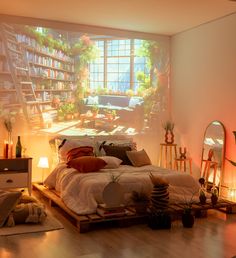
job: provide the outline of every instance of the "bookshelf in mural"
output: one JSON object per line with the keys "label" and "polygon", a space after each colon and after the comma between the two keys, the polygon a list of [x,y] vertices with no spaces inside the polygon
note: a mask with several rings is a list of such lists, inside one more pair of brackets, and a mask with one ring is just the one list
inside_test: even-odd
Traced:
{"label": "bookshelf in mural", "polygon": [[[1,117],[7,112],[21,119],[30,129],[47,132],[47,128],[55,127],[52,131],[57,133],[57,126],[62,131],[62,124],[67,129],[73,129],[75,134],[82,130],[84,134],[93,134],[102,133],[117,134],[122,133],[129,134],[143,131],[148,124],[155,123],[159,112],[166,111],[166,94],[168,73],[161,71],[158,65],[159,59],[152,55],[158,52],[157,44],[147,42],[145,51],[149,56],[141,59],[151,66],[147,69],[147,64],[138,67],[133,60],[142,60],[133,54],[136,50],[134,40],[124,39],[113,39],[104,36],[105,40],[96,41],[97,35],[93,41],[87,35],[79,34],[73,37],[73,33],[65,32],[66,40],[56,31],[42,28],[1,23],[0,36],[0,105]],[[103,69],[102,77],[99,69],[106,64],[108,66]],[[120,53],[119,59],[115,57],[116,53]],[[130,56],[125,56],[127,51],[130,51]],[[104,49],[109,50],[105,56]],[[132,59],[132,63],[124,63]],[[130,71],[130,67],[134,68],[134,71]],[[106,70],[111,74],[105,74]],[[128,73],[130,78],[126,79]]]}

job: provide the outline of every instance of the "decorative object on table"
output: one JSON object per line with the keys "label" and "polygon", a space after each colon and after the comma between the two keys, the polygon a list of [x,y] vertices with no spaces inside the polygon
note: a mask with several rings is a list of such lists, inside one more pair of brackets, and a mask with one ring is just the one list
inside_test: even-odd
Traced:
{"label": "decorative object on table", "polygon": [[38,167],[42,169],[42,179],[41,183],[45,182],[44,181],[44,170],[48,169],[49,167],[48,157],[40,157],[37,166]]}
{"label": "decorative object on table", "polygon": [[203,187],[205,186],[205,180],[202,176],[200,179],[199,177],[199,182],[202,188]]}
{"label": "decorative object on table", "polygon": [[173,131],[174,127],[174,123],[170,121],[167,121],[167,122],[163,124],[163,127],[165,131],[165,143],[168,144],[173,144],[174,142],[174,135]]}
{"label": "decorative object on table", "polygon": [[16,145],[16,155],[15,153],[16,157],[21,157],[22,155],[22,148],[20,136],[18,136],[18,139]]}
{"label": "decorative object on table", "polygon": [[186,159],[186,155],[187,151],[185,146],[182,152],[182,147],[179,147],[180,159]]}
{"label": "decorative object on table", "polygon": [[4,141],[3,156],[5,158],[11,158],[13,155],[13,149],[12,132],[12,120],[9,115],[4,121],[4,125],[8,133],[8,139]]}
{"label": "decorative object on table", "polygon": [[154,176],[151,172],[150,174],[150,178],[153,184],[153,190],[151,194],[151,199],[150,212],[148,218],[148,226],[153,229],[167,229],[171,228],[171,218],[169,214],[166,210],[168,208],[169,202],[169,194],[168,189],[169,185],[167,181],[164,179],[160,177]]}
{"label": "decorative object on table", "polygon": [[153,189],[151,195],[151,208],[155,210],[163,210],[167,208],[169,203],[169,194],[168,190],[169,184],[166,180],[160,177],[154,176],[151,172],[150,174],[150,178],[153,184]]}
{"label": "decorative object on table", "polygon": [[212,186],[211,193],[211,199],[212,205],[216,205],[218,201],[218,189],[214,186],[213,188]]}
{"label": "decorative object on table", "polygon": [[124,198],[124,194],[123,189],[120,183],[118,182],[120,178],[121,174],[114,175],[116,174],[112,173],[111,172],[110,179],[111,177],[111,181],[104,187],[102,195],[103,197],[103,201],[107,207],[111,208],[112,207],[118,207],[122,205]]}
{"label": "decorative object on table", "polygon": [[139,191],[132,191],[131,195],[131,199],[133,203],[137,214],[145,214],[147,212],[147,208],[149,203],[149,195],[146,193],[142,191],[138,192]]}
{"label": "decorative object on table", "polygon": [[202,205],[206,204],[206,198],[207,200],[204,187],[201,187],[199,193],[199,200]]}

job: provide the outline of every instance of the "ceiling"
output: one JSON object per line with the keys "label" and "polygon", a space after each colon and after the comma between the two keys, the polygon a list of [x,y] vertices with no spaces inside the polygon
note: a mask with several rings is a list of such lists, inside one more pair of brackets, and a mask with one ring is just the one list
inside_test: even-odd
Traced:
{"label": "ceiling", "polygon": [[0,8],[0,14],[4,14],[36,18],[80,24],[111,28],[134,31],[150,33],[166,35],[173,35],[200,25],[236,12],[236,0],[147,0],[60,0],[8,0],[6,1],[1,1]]}

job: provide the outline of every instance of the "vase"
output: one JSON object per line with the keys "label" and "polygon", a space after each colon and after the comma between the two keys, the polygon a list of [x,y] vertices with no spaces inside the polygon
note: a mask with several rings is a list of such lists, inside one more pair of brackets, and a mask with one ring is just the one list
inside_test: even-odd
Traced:
{"label": "vase", "polygon": [[13,154],[13,148],[12,133],[10,132],[8,132],[8,141],[7,139],[8,145],[8,153],[6,153],[7,157],[8,158],[12,158]]}
{"label": "vase", "polygon": [[218,200],[218,196],[216,195],[212,195],[211,198],[212,205],[216,205]]}
{"label": "vase", "polygon": [[124,195],[123,189],[121,185],[117,182],[110,182],[104,187],[103,194],[103,202],[105,203],[106,207],[118,207],[123,203]]}
{"label": "vase", "polygon": [[202,204],[202,205],[206,204],[206,196],[205,195],[201,195],[199,196],[200,204]]}
{"label": "vase", "polygon": [[173,144],[174,142],[174,134],[172,130],[167,129],[165,133],[165,143],[168,144]]}
{"label": "vase", "polygon": [[185,228],[192,228],[194,224],[194,216],[190,213],[192,212],[186,212],[182,214],[182,223]]}

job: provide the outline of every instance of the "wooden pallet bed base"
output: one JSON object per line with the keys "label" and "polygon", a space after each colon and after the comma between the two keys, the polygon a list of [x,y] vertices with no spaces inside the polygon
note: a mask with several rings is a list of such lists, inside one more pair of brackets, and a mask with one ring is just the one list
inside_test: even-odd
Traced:
{"label": "wooden pallet bed base", "polygon": [[[134,208],[130,207],[126,209],[126,215],[117,217],[113,217],[105,218],[99,215],[99,214],[79,215],[75,213],[67,207],[61,199],[58,194],[55,190],[50,190],[41,184],[34,183],[33,186],[34,189],[39,191],[44,197],[49,200],[49,205],[52,206],[56,204],[72,218],[75,220],[77,228],[78,228],[80,233],[88,232],[90,230],[95,226],[107,223],[121,227],[137,224],[143,223],[147,223],[148,218],[148,214],[137,214]],[[196,217],[206,217],[208,209],[216,209],[227,213],[231,213],[236,212],[236,203],[226,200],[220,199],[217,204],[213,206],[210,202],[204,205],[198,204],[193,204],[192,209]],[[184,204],[171,204],[166,211],[170,214],[173,220],[179,219],[183,212],[184,208]]]}
{"label": "wooden pallet bed base", "polygon": [[57,191],[51,190],[50,190],[41,184],[35,183],[33,185],[33,189],[39,191],[41,195],[43,195],[47,200],[48,198],[49,204],[50,206],[54,206],[55,204],[61,208],[64,211],[72,218],[76,221],[76,225],[80,233],[84,233],[87,232],[93,228],[93,227],[103,223],[116,225],[120,227],[123,227],[136,224],[145,223],[147,220],[147,214],[136,214],[134,209],[132,208],[127,208],[126,211],[127,211],[125,216],[124,216],[105,218],[97,214],[81,215],[79,215],[74,212],[67,207],[58,195]]}

